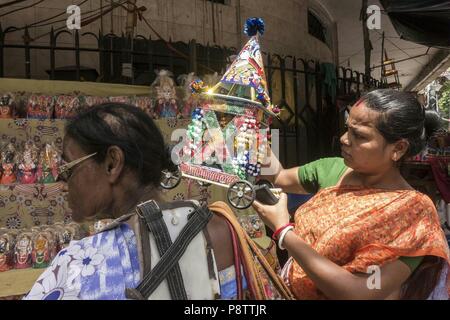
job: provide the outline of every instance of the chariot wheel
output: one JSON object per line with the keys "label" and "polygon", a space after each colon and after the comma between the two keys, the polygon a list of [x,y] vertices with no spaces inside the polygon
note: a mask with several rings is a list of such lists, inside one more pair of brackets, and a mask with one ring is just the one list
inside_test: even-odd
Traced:
{"label": "chariot wheel", "polygon": [[178,186],[178,185],[181,181],[181,177],[182,177],[180,169],[179,170],[178,166],[176,171],[163,170],[162,173],[163,176],[160,184],[162,188],[167,189],[172,189]]}
{"label": "chariot wheel", "polygon": [[255,191],[253,185],[247,181],[241,180],[242,181],[237,181],[231,184],[227,192],[227,197],[228,201],[234,208],[239,209],[246,209],[251,206],[254,201],[256,197]]}

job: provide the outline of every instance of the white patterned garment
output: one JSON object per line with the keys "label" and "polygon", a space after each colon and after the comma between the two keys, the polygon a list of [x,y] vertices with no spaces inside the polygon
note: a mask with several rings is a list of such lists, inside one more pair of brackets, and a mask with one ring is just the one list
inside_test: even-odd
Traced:
{"label": "white patterned garment", "polygon": [[136,239],[133,230],[126,224],[122,223],[116,228],[102,232],[78,241],[74,241],[65,249],[61,250],[44,273],[38,279],[24,300],[71,300],[75,299],[92,300],[120,300],[125,299],[125,288],[135,288],[140,281],[139,264]]}
{"label": "white patterned garment", "polygon": [[447,262],[442,270],[438,283],[435,288],[430,295],[427,300],[449,300],[449,297],[447,287],[448,267],[448,266]]}

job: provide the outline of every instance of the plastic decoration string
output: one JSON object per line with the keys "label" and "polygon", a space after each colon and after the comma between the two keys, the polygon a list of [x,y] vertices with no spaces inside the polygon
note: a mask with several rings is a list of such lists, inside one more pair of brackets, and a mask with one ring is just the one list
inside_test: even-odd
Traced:
{"label": "plastic decoration string", "polygon": [[189,145],[188,154],[192,157],[194,157],[197,151],[201,150],[202,142],[202,138],[204,129],[204,125],[203,121],[204,113],[203,109],[199,108],[195,108],[192,114],[192,122],[188,125],[187,136],[189,140]]}
{"label": "plastic decoration string", "polygon": [[[263,159],[265,146],[258,144],[259,140],[263,141],[260,131],[260,124],[254,119],[245,118],[239,129],[239,132],[235,138],[235,147],[237,150],[237,156],[233,160],[233,165],[236,167],[235,172],[240,178],[251,176],[255,177],[258,176],[261,170],[261,159]],[[256,145],[259,147],[256,151],[254,147]]]}
{"label": "plastic decoration string", "polygon": [[[231,163],[227,164],[223,164],[224,171],[235,174],[241,179],[246,179],[249,177],[255,177],[259,175],[261,171],[261,164],[265,157],[265,153],[267,149],[268,137],[260,131],[260,124],[256,119],[244,117],[240,117],[229,123],[225,133],[226,133],[233,127],[237,133],[234,139],[234,148],[236,152],[236,156],[231,159]],[[211,118],[212,114],[205,114],[204,110],[200,108],[196,108],[192,114],[192,120],[188,127],[188,146],[184,151],[191,156],[191,162],[198,163],[196,157],[203,154],[205,148],[203,138],[205,131],[208,127],[215,127]],[[205,123],[208,122],[209,126]]]}

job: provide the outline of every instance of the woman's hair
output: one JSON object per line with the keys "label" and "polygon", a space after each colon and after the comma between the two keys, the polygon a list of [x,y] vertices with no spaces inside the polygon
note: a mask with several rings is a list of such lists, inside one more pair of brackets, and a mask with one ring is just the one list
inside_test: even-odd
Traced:
{"label": "woman's hair", "polygon": [[425,146],[427,139],[436,131],[440,128],[440,116],[434,111],[426,110],[412,94],[405,92],[388,89],[380,89],[369,92],[360,98],[357,104],[364,102],[369,109],[379,112],[380,116],[376,125],[378,130],[388,143],[393,143],[401,139],[406,139],[409,143],[409,147],[407,152],[403,158],[413,156],[422,151]]}
{"label": "woman's hair", "polygon": [[[370,109],[380,113],[376,127],[388,143],[393,143],[401,139],[405,139],[409,142],[409,146],[408,150],[402,159],[415,155],[422,151],[429,137],[441,127],[441,121],[439,115],[433,111],[425,110],[413,95],[409,93],[388,89],[378,89],[370,92],[361,97],[357,104],[363,102]],[[437,284],[444,264],[443,259],[432,256],[425,256],[421,263],[414,271],[403,285],[401,292],[401,299],[427,299]]]}
{"label": "woman's hair", "polygon": [[66,127],[66,135],[77,142],[86,154],[97,153],[94,159],[98,162],[103,161],[110,146],[117,146],[123,151],[125,159],[125,167],[133,171],[141,184],[159,186],[163,170],[171,166],[169,155],[162,134],[151,118],[144,112],[138,108],[130,105],[118,103],[105,103],[93,107],[75,117]]}

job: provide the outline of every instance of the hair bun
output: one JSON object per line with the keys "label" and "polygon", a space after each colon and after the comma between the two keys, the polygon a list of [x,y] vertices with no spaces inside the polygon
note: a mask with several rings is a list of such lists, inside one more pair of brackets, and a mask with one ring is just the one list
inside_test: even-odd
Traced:
{"label": "hair bun", "polygon": [[436,111],[432,110],[425,110],[425,115],[424,124],[426,139],[428,139],[437,131],[443,127],[443,121],[439,114]]}

